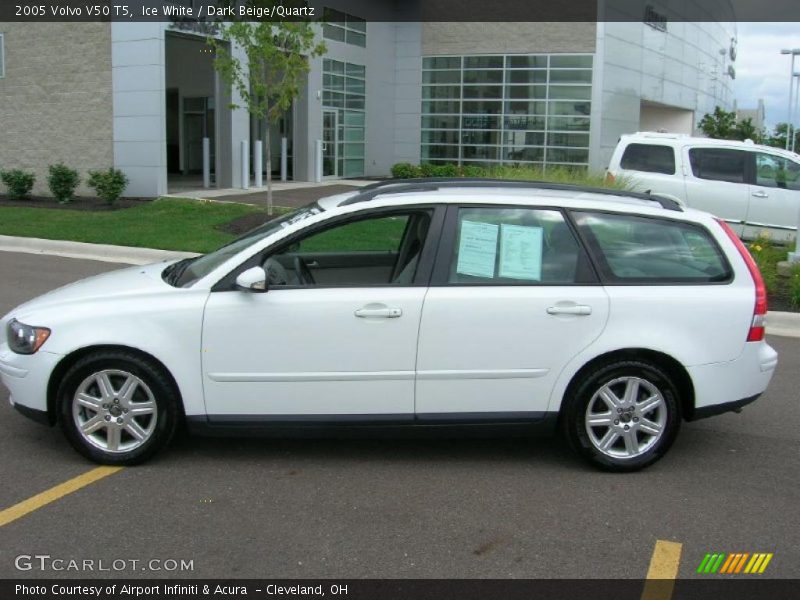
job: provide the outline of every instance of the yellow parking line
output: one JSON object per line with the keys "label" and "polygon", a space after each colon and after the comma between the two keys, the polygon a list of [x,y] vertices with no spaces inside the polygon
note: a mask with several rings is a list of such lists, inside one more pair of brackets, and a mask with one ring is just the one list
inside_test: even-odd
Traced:
{"label": "yellow parking line", "polygon": [[53,487],[4,510],[0,512],[0,528],[40,508],[65,496],[117,472],[123,469],[123,467],[102,466],[98,467]]}
{"label": "yellow parking line", "polygon": [[670,600],[673,593],[675,580],[678,574],[682,549],[682,543],[661,540],[657,540],[653,552],[641,600]]}

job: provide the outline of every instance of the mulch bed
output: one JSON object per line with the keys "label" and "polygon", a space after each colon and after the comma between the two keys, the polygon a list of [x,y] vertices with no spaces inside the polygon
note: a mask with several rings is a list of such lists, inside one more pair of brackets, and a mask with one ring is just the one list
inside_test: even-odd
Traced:
{"label": "mulch bed", "polygon": [[108,205],[104,200],[94,197],[77,197],[65,204],[61,204],[55,199],[51,197],[32,196],[23,200],[12,199],[5,195],[0,194],[0,206],[53,209],[60,209],[86,211],[111,211],[125,209],[140,206],[153,200],[149,198],[120,198],[112,205]]}
{"label": "mulch bed", "polygon": [[777,277],[776,289],[772,294],[768,294],[768,311],[800,312],[800,307],[793,306],[790,299],[789,284],[789,278],[783,277]]}
{"label": "mulch bed", "polygon": [[245,215],[234,220],[217,226],[217,230],[239,236],[265,223],[279,215],[268,216],[266,212],[257,212]]}

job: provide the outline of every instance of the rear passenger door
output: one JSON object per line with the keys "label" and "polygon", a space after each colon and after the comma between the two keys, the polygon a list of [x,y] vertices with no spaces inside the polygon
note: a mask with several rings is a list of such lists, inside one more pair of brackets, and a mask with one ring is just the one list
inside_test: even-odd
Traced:
{"label": "rear passenger door", "polygon": [[786,241],[795,235],[800,207],[800,164],[789,159],[767,152],[751,152],[755,162],[754,175],[754,184],[750,186],[750,199],[747,219],[748,223],[744,236],[754,238],[766,231],[773,240]]}
{"label": "rear passenger door", "polygon": [[727,221],[738,235],[742,235],[747,217],[750,191],[747,179],[749,153],[742,149],[689,147],[684,149],[684,164],[688,166],[685,180],[687,205],[710,213]]}
{"label": "rear passenger door", "polygon": [[601,335],[608,315],[608,299],[571,227],[560,210],[496,205],[492,206],[449,206],[430,287],[423,306],[418,347],[415,410],[420,421],[535,420],[545,416],[552,387],[564,365]]}

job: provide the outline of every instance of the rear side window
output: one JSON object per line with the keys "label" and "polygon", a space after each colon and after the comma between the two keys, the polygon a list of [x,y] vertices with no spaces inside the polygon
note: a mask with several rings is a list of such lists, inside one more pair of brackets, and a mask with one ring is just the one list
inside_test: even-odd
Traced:
{"label": "rear side window", "polygon": [[690,224],[654,218],[614,214],[581,212],[575,214],[576,222],[596,256],[599,269],[607,282],[618,283],[711,283],[728,281],[731,276],[730,267],[716,243],[704,228]]}
{"label": "rear side window", "polygon": [[668,146],[651,144],[629,144],[626,148],[623,154],[620,165],[622,169],[667,174],[675,174],[675,156],[673,148]]}
{"label": "rear side window", "polygon": [[800,190],[800,165],[788,159],[770,154],[760,152],[756,154],[756,185],[761,186],[787,189],[795,191]]}
{"label": "rear side window", "polygon": [[481,208],[459,208],[447,282],[451,284],[532,285],[564,285],[595,282],[589,262],[560,211],[519,207],[503,207]]}
{"label": "rear side window", "polygon": [[746,179],[745,175],[748,153],[741,150],[702,148],[693,148],[689,150],[690,163],[694,176],[703,179],[736,183],[745,183]]}

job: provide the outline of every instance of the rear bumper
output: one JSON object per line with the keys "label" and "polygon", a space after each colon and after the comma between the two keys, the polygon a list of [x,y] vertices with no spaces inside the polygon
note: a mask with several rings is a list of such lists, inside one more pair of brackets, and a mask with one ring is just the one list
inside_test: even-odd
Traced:
{"label": "rear bumper", "polygon": [[766,389],[774,373],[778,360],[777,352],[765,342],[746,343],[743,353],[734,361],[691,367],[687,369],[694,385],[695,397],[695,409],[693,415],[688,415],[689,420],[707,417],[737,409],[756,400]]}

